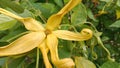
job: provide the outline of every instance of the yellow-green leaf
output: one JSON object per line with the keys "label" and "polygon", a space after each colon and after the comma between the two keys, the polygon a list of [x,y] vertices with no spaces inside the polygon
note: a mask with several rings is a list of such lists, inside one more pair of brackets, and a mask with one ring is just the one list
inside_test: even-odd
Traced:
{"label": "yellow-green leaf", "polygon": [[120,10],[116,10],[116,15],[118,20],[120,17]]}
{"label": "yellow-green leaf", "polygon": [[88,60],[83,57],[75,57],[75,60],[76,68],[96,68],[95,64]]}

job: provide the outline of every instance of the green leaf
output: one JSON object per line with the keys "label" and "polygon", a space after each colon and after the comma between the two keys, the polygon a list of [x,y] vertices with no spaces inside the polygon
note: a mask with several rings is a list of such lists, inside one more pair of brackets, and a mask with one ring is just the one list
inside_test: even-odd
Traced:
{"label": "green leaf", "polygon": [[75,57],[75,60],[76,68],[96,68],[95,64],[88,60],[83,57]]}
{"label": "green leaf", "polygon": [[63,40],[65,41],[61,40],[59,50],[59,52],[60,56],[59,54],[60,58],[65,58],[68,57],[66,58],[71,57],[73,47],[73,43],[69,41],[67,41]]}
{"label": "green leaf", "polygon": [[17,15],[19,15],[23,17],[32,17],[32,13],[26,9],[25,9],[23,13]]}
{"label": "green leaf", "polygon": [[33,4],[35,8],[40,10],[43,16],[45,16],[47,19],[50,15],[51,17],[51,14],[53,14],[55,9],[55,5],[50,3],[33,3]]}
{"label": "green leaf", "polygon": [[84,5],[82,3],[80,4],[73,9],[73,14],[71,16],[71,21],[74,25],[86,22],[87,18],[87,11]]}
{"label": "green leaf", "polygon": [[117,6],[119,6],[120,8],[120,0],[117,0]]}
{"label": "green leaf", "polygon": [[0,31],[3,30],[10,29],[12,27],[16,24],[16,20],[13,19],[9,17],[2,14],[0,16]]}
{"label": "green leaf", "polygon": [[120,64],[116,62],[108,61],[107,62],[103,64],[100,68],[119,68]]}
{"label": "green leaf", "polygon": [[112,0],[99,0],[102,1],[107,2],[107,3],[111,1]]}
{"label": "green leaf", "polygon": [[60,7],[64,6],[63,5],[63,4],[62,0],[54,0],[56,4]]}
{"label": "green leaf", "polygon": [[5,8],[8,7],[15,11],[15,12],[20,13],[24,12],[24,11],[23,7],[22,7],[17,3],[13,1],[7,0],[0,0],[0,6],[5,7]]}
{"label": "green leaf", "polygon": [[110,25],[110,27],[113,27],[120,28],[120,20],[117,20],[116,22]]}
{"label": "green leaf", "polygon": [[23,32],[26,30],[24,28],[18,27],[20,28],[15,29],[17,30],[11,31],[6,35],[2,38],[1,37],[0,42],[10,42],[21,36],[25,34],[27,32]]}
{"label": "green leaf", "polygon": [[98,22],[98,21],[94,16],[91,10],[89,9],[87,9],[87,13],[89,18],[96,22]]}
{"label": "green leaf", "polygon": [[25,62],[23,62],[25,58],[23,57],[21,58],[16,58],[18,59],[10,58],[7,60],[9,61],[8,68],[22,68],[23,67],[23,63]]}
{"label": "green leaf", "polygon": [[116,9],[116,16],[118,20],[120,17],[120,9]]}
{"label": "green leaf", "polygon": [[0,58],[0,66],[4,65],[4,64],[6,60],[6,58]]}

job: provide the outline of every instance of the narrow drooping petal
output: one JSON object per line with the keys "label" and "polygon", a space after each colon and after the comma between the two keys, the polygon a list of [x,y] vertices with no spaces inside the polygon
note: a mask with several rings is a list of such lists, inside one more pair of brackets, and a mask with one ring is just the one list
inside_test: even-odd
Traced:
{"label": "narrow drooping petal", "polygon": [[25,25],[26,29],[33,31],[37,31],[44,30],[44,28],[42,26],[39,22],[32,18],[23,18],[12,13],[4,9],[0,8],[0,13],[4,14],[10,17],[17,19],[19,21],[20,21]]}
{"label": "narrow drooping petal", "polygon": [[58,60],[59,60],[58,55],[58,48],[57,50],[58,44],[58,40],[56,36],[52,34],[49,34],[47,37],[46,43],[47,41],[47,47],[50,49],[51,57],[53,63]]}
{"label": "narrow drooping petal", "polygon": [[25,35],[19,38],[13,42],[8,45],[1,47],[0,48],[0,56],[7,56],[21,54],[29,51],[33,49],[39,45],[41,44],[41,41],[42,43],[45,38],[45,34],[42,32],[32,32],[30,33]]}
{"label": "narrow drooping petal", "polygon": [[51,16],[48,20],[46,26],[47,29],[52,30],[53,30],[57,27],[58,27],[61,22],[62,19],[65,14],[67,13],[74,7],[82,1],[80,0],[70,0],[58,13]]}
{"label": "narrow drooping petal", "polygon": [[74,64],[75,65],[72,59],[68,58],[63,59],[59,59],[58,54],[58,47],[57,49],[58,45],[58,42],[57,37],[53,34],[49,34],[47,37],[47,45],[50,50],[52,62],[57,68],[74,68]]}
{"label": "narrow drooping petal", "polygon": [[57,36],[57,37],[61,39],[68,40],[78,41],[82,41],[90,39],[92,36],[92,31],[89,29],[84,29],[80,32],[82,33],[77,33],[65,30],[57,30],[52,32]]}
{"label": "narrow drooping petal", "polygon": [[46,68],[52,68],[52,66],[49,61],[48,58],[47,53],[49,52],[46,50],[47,48],[45,41],[44,41],[37,47],[40,48],[41,52],[43,56],[44,61]]}
{"label": "narrow drooping petal", "polygon": [[0,13],[1,13],[8,16],[16,19],[19,20],[23,19],[23,18],[12,13],[2,8],[0,8]]}

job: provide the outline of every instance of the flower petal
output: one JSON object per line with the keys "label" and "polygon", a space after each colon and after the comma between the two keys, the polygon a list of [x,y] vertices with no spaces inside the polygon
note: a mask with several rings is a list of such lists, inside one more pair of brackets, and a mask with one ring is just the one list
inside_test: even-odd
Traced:
{"label": "flower petal", "polygon": [[48,50],[46,50],[47,48],[45,41],[44,41],[37,47],[40,48],[41,51],[43,56],[44,61],[46,68],[52,68],[52,66],[49,61],[48,59],[47,52],[48,54]]}
{"label": "flower petal", "polygon": [[[51,57],[53,63],[57,60],[59,60],[58,55],[58,48],[57,50],[58,44],[58,40],[56,36],[52,34],[49,34],[47,37],[46,43],[47,41],[47,47],[50,49]],[[52,39],[52,40],[51,41],[51,39]]]}
{"label": "flower petal", "polygon": [[4,14],[8,16],[16,19],[20,21],[25,25],[26,29],[33,31],[37,31],[44,30],[44,29],[40,23],[34,19],[32,18],[23,18],[12,13],[4,9],[0,8],[0,13]]}
{"label": "flower petal", "polygon": [[23,18],[12,13],[2,8],[0,8],[0,13],[4,14],[8,16],[16,19],[19,20],[23,19]]}
{"label": "flower petal", "polygon": [[[50,50],[52,62],[57,68],[74,68],[74,64],[75,65],[72,59],[68,58],[63,59],[59,59],[58,55],[58,51],[57,46],[58,48],[58,42],[57,37],[53,34],[49,34],[47,37],[47,45]],[[51,39],[52,39],[52,40],[51,41]]]}
{"label": "flower petal", "polygon": [[0,47],[0,56],[4,56],[15,55],[24,53],[29,51],[33,49],[39,45],[40,43],[41,45],[41,43],[45,38],[45,34],[42,32],[32,32],[30,33],[25,35],[21,37],[13,42],[6,46]]}
{"label": "flower petal", "polygon": [[59,38],[67,40],[80,41],[82,41],[90,39],[92,36],[92,31],[89,29],[84,29],[80,32],[82,33],[75,33],[70,31],[64,30],[58,30],[52,32]]}
{"label": "flower petal", "polygon": [[51,16],[48,20],[46,26],[47,29],[52,30],[53,30],[57,27],[58,27],[61,22],[63,16],[67,13],[74,7],[82,1],[80,0],[71,0],[67,3],[69,4],[65,4],[67,5],[63,7],[58,13]]}
{"label": "flower petal", "polygon": [[64,58],[66,59],[62,59],[56,62],[56,64],[57,68],[74,68],[75,66],[75,64],[72,59],[68,58]]}
{"label": "flower petal", "polygon": [[45,30],[44,27],[40,24],[41,23],[36,20],[32,18],[25,18],[21,20],[25,26],[26,28],[27,29],[33,31],[44,31]]}

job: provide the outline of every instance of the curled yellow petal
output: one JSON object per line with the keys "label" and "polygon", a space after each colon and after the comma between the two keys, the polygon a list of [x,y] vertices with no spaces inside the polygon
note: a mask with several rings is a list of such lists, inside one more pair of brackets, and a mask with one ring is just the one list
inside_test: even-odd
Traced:
{"label": "curled yellow petal", "polygon": [[80,0],[70,0],[58,13],[51,16],[48,20],[46,26],[47,29],[52,30],[53,30],[57,27],[58,27],[61,22],[63,16],[67,13],[74,7],[82,1]]}
{"label": "curled yellow petal", "polygon": [[57,68],[74,68],[74,64],[75,65],[72,59],[68,58],[63,59],[59,59],[58,55],[58,51],[57,46],[58,48],[58,42],[57,37],[53,34],[49,34],[47,37],[47,45],[50,50],[52,62]]}
{"label": "curled yellow petal", "polygon": [[44,30],[44,28],[42,26],[39,22],[32,18],[23,18],[12,13],[4,9],[0,8],[0,13],[4,14],[10,17],[17,19],[19,21],[20,21],[25,25],[26,29],[33,31],[37,31]]}
{"label": "curled yellow petal", "polygon": [[75,66],[75,65],[72,59],[68,58],[64,58],[66,59],[62,59],[56,62],[56,64],[57,68],[74,68]]}
{"label": "curled yellow petal", "polygon": [[92,32],[90,29],[84,29],[80,32],[82,33],[77,33],[65,30],[57,30],[52,32],[57,36],[57,37],[65,40],[69,40],[78,41],[82,41],[87,40],[91,38],[93,33]]}
{"label": "curled yellow petal", "polygon": [[0,48],[0,56],[7,56],[21,54],[29,51],[33,49],[39,45],[45,38],[45,34],[42,32],[32,32],[30,33],[25,35],[19,38],[13,42],[8,45],[1,47]]}
{"label": "curled yellow petal", "polygon": [[37,47],[40,48],[41,52],[43,56],[44,61],[46,68],[52,68],[52,66],[49,61],[48,59],[47,52],[48,54],[48,50],[46,50],[47,48],[45,41],[44,41]]}

